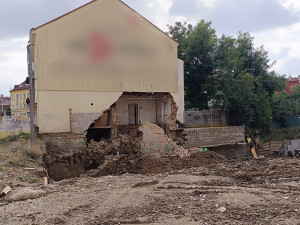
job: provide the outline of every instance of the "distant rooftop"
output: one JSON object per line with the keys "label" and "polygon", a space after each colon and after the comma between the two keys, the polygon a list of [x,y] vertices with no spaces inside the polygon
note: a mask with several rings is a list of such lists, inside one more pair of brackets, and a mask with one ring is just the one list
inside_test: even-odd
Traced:
{"label": "distant rooftop", "polygon": [[298,82],[300,79],[300,75],[297,76],[299,77],[291,77],[291,76],[288,78],[285,79],[289,82],[294,82],[292,81]]}
{"label": "distant rooftop", "polygon": [[26,81],[28,80],[26,78],[26,80],[22,82],[22,83],[18,85],[14,85],[14,87],[11,91],[10,89],[10,92],[14,91],[25,90],[30,88],[30,83],[29,85]]}

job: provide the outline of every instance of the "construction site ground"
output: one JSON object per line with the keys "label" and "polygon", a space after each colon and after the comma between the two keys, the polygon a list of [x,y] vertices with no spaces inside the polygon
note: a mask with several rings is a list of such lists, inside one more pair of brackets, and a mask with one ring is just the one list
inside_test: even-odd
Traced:
{"label": "construction site ground", "polygon": [[[90,171],[89,175],[53,182],[45,186],[40,178],[35,178],[33,171],[23,170],[27,167],[39,167],[38,163],[31,160],[15,147],[8,144],[1,146],[1,168],[0,191],[9,184],[11,191],[5,196],[0,198],[0,224],[22,225],[29,224],[84,224],[89,225],[108,224],[213,224],[300,224],[300,160],[292,158],[266,158],[257,160],[253,159],[243,161],[230,159],[213,152],[198,152],[186,157],[142,155],[115,156],[111,158],[113,163],[107,163],[105,167],[99,170]],[[18,142],[12,142],[13,146],[20,146]]]}

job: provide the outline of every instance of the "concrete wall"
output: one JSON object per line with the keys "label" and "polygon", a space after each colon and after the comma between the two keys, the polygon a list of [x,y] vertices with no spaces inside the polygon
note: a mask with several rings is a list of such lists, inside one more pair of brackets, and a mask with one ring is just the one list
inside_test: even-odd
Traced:
{"label": "concrete wall", "polygon": [[178,93],[171,93],[178,108],[177,115],[177,120],[178,120],[182,123],[186,122],[185,121],[184,114],[184,63],[182,60],[178,59]]}
{"label": "concrete wall", "polygon": [[185,124],[189,127],[193,128],[200,127],[217,127],[226,126],[228,125],[226,117],[226,113],[219,111],[203,110],[205,111],[186,111],[184,112],[185,120]]}
{"label": "concrete wall", "polygon": [[238,142],[244,142],[245,140],[245,128],[242,126],[232,126],[228,127],[221,127],[199,128],[188,128],[184,129],[183,134],[183,135],[185,139],[184,147],[188,148],[195,147],[206,147],[220,145],[230,144],[234,144]]}

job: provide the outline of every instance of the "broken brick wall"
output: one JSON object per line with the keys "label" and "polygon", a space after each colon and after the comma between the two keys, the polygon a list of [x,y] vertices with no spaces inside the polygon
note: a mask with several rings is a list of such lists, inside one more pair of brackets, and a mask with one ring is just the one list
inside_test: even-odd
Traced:
{"label": "broken brick wall", "polygon": [[178,107],[175,102],[173,97],[171,95],[171,112],[168,118],[169,129],[171,130],[175,130],[177,129],[176,125],[176,121],[177,115]]}
{"label": "broken brick wall", "polygon": [[111,128],[111,139],[113,139],[117,138],[118,134],[118,109],[116,104],[113,104],[110,108],[110,118],[111,122],[110,120]]}

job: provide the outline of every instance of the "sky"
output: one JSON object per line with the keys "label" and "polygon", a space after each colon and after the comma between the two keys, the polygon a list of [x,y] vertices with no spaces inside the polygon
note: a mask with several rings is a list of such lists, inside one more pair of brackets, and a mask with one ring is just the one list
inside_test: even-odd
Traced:
{"label": "sky", "polygon": [[[164,31],[168,31],[167,24],[174,25],[176,21],[186,22],[195,25],[202,19],[212,22],[212,26],[220,37],[223,34],[236,37],[239,31],[244,32],[249,32],[254,39],[255,47],[259,47],[263,45],[269,54],[269,59],[276,62],[272,69],[279,74],[294,77],[300,75],[300,0],[122,0],[128,5],[154,24]],[[0,93],[9,96],[9,91],[15,84],[19,84],[24,81],[27,75],[27,59],[26,46],[29,39],[29,32],[30,28],[38,26],[74,9],[90,1],[88,0],[0,0]]]}

